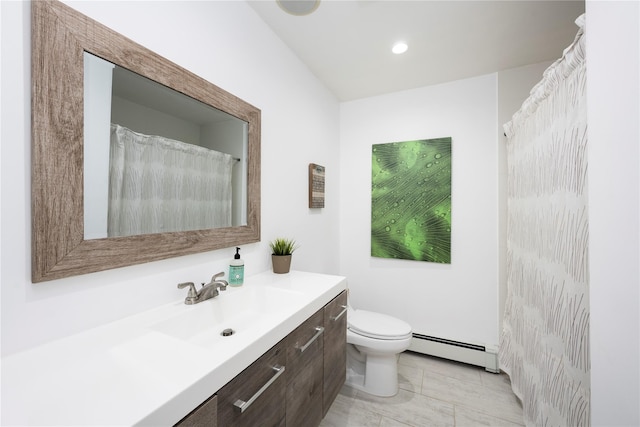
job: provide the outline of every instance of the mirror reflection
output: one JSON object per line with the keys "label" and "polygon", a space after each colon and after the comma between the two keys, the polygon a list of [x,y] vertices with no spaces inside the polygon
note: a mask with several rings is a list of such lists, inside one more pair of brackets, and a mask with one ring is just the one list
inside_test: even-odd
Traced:
{"label": "mirror reflection", "polygon": [[247,225],[247,167],[248,123],[233,116],[89,53],[84,52],[84,239],[93,239]]}

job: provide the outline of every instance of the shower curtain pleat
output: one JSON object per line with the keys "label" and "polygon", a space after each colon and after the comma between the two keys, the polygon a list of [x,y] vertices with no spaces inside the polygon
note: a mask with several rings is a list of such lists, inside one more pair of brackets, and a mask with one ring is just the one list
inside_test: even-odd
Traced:
{"label": "shower curtain pleat", "polygon": [[510,376],[513,390],[522,401],[525,424],[533,426],[590,426],[589,305],[587,166],[586,66],[583,15],[575,21],[579,29],[573,44],[566,49],[562,57],[546,70],[542,81],[536,85],[522,107],[504,127],[507,138],[507,298],[499,352],[500,367]]}
{"label": "shower curtain pleat", "polygon": [[108,237],[179,231],[197,230],[231,226],[231,214],[232,192],[231,188],[232,156],[227,154],[163,137],[139,134],[119,125],[111,125]]}

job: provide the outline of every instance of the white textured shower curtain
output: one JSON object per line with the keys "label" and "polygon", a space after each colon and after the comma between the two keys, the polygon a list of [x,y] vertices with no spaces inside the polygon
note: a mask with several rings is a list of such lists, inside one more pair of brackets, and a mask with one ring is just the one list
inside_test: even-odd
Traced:
{"label": "white textured shower curtain", "polygon": [[163,137],[139,134],[119,125],[111,125],[108,237],[178,231],[197,230],[231,226],[231,173],[233,158],[227,154]]}
{"label": "white textured shower curtain", "polygon": [[499,353],[500,367],[510,375],[513,390],[522,400],[525,424],[539,426],[590,426],[589,290],[588,261],[587,144],[585,39],[583,15],[576,22],[580,28],[573,44],[565,50],[563,57],[547,69],[541,82],[536,85],[522,107],[505,126],[507,138],[508,183],[507,208],[507,299]]}

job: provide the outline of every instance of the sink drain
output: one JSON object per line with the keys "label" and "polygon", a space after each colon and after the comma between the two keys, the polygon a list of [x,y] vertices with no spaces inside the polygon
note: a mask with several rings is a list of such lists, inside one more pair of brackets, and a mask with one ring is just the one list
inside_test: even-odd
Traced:
{"label": "sink drain", "polygon": [[222,337],[223,335],[224,337],[233,335],[236,332],[233,329],[229,328],[225,329],[221,332]]}

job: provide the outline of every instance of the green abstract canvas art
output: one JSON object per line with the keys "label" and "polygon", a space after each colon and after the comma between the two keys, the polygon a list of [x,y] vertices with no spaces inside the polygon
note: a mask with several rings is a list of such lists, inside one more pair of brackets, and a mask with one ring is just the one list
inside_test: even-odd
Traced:
{"label": "green abstract canvas art", "polygon": [[371,256],[385,258],[406,259],[451,264],[451,137],[445,138],[376,144],[372,145],[372,198],[371,221]]}

